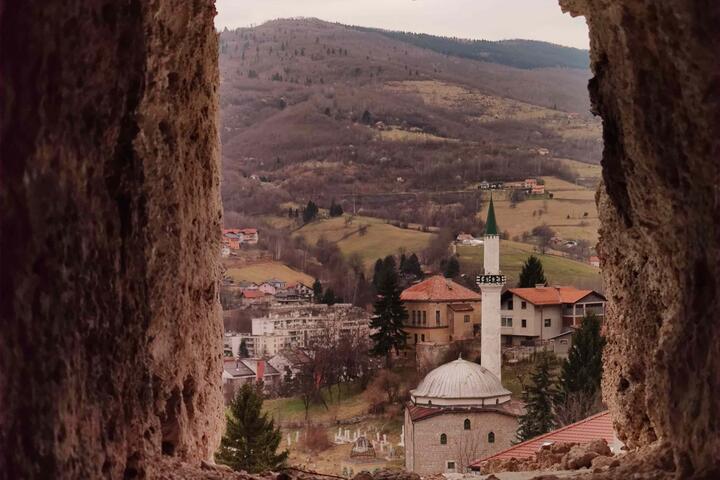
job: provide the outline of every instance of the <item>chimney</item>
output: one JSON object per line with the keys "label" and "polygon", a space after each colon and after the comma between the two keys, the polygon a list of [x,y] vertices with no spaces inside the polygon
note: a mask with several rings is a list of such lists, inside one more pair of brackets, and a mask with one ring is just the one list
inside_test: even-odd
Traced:
{"label": "chimney", "polygon": [[256,376],[256,380],[259,381],[263,380],[265,369],[265,361],[262,359],[258,359],[257,361]]}

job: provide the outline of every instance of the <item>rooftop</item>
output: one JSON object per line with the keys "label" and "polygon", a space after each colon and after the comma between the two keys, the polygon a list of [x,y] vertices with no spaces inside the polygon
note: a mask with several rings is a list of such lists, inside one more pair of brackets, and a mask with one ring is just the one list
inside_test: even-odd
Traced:
{"label": "rooftop", "polygon": [[563,287],[545,286],[543,287],[519,288],[510,288],[508,291],[535,305],[555,305],[567,303],[575,303],[590,294],[594,293],[601,297],[603,296],[593,290],[583,289],[578,289],[574,287]]}
{"label": "rooftop", "polygon": [[613,429],[612,419],[607,410],[575,423],[555,430],[527,441],[523,442],[490,456],[477,460],[471,464],[471,468],[475,469],[480,467],[481,463],[494,459],[527,458],[536,453],[546,443],[566,443],[571,442],[585,444],[597,439],[605,439],[612,448],[619,444]]}
{"label": "rooftop", "polygon": [[445,405],[484,405],[497,400],[503,402],[509,400],[510,392],[503,387],[499,379],[485,368],[477,363],[459,359],[440,366],[429,372],[416,388],[410,392],[413,402],[420,404]]}
{"label": "rooftop", "polygon": [[404,290],[401,295],[401,300],[406,301],[481,301],[481,295],[455,282],[440,275],[436,275],[431,277]]}

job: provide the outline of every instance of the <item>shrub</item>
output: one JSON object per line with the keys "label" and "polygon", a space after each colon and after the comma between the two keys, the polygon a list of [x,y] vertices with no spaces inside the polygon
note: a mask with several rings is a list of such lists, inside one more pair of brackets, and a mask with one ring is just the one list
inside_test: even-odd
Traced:
{"label": "shrub", "polygon": [[315,453],[321,452],[330,448],[331,444],[326,430],[322,426],[314,424],[309,424],[305,430],[301,448],[305,451]]}

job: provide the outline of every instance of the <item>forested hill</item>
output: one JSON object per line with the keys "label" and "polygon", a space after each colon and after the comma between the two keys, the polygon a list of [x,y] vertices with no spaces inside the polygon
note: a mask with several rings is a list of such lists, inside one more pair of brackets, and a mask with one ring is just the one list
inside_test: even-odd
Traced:
{"label": "forested hill", "polygon": [[585,50],[562,46],[546,42],[520,39],[514,40],[493,41],[481,40],[470,40],[438,36],[428,34],[385,30],[381,29],[355,26],[349,27],[360,31],[376,33],[429,50],[448,55],[477,60],[486,61],[523,69],[546,68],[556,67],[585,69],[589,68],[589,52]]}

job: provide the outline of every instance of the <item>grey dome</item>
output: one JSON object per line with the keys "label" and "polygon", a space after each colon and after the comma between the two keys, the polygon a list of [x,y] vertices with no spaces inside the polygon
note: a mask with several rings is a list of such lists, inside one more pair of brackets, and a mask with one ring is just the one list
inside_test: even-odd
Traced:
{"label": "grey dome", "polygon": [[485,368],[474,362],[459,359],[443,365],[429,372],[416,388],[410,392],[414,402],[422,404],[449,405],[488,405],[509,401],[511,392],[504,388],[498,378]]}

